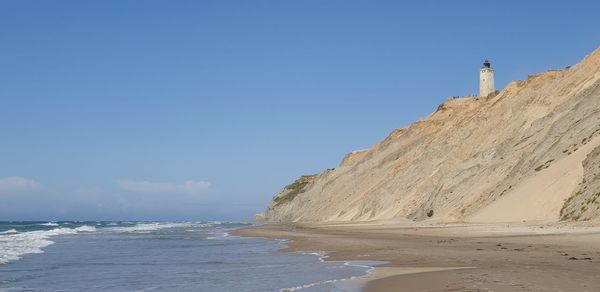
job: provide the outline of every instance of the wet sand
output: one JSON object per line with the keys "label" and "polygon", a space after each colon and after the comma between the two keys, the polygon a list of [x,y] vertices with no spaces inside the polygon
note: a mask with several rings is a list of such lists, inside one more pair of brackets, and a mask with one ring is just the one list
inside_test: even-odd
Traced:
{"label": "wet sand", "polygon": [[329,253],[329,260],[368,260],[385,261],[389,263],[375,269],[371,277],[356,280],[360,285],[363,281],[365,291],[600,291],[600,228],[528,225],[429,225],[419,226],[399,224],[341,224],[337,225],[266,225],[238,230],[234,234],[244,236],[252,236],[292,240],[287,248],[281,251],[324,251]]}

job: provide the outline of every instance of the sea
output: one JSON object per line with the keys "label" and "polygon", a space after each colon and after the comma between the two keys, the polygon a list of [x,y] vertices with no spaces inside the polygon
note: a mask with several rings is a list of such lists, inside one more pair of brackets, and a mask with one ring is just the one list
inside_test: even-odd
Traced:
{"label": "sea", "polygon": [[243,222],[134,222],[130,221],[98,222],[67,221],[63,222],[0,222],[0,291],[220,291],[360,291],[361,287],[357,283],[372,271],[377,262],[359,261],[326,261],[327,255],[319,251],[293,252],[279,252],[288,242],[284,240],[232,236],[230,231],[251,225]]}

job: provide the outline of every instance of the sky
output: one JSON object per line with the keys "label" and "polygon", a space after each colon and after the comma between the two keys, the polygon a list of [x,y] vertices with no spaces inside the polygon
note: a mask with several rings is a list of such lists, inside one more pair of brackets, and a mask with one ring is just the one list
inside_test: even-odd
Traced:
{"label": "sky", "polygon": [[480,63],[488,57],[495,69],[496,88],[502,88],[511,80],[526,79],[528,74],[573,65],[600,45],[600,1],[423,1],[277,0],[157,1],[153,0],[55,1],[4,0],[0,2],[0,220],[251,220],[254,214],[263,211],[275,192],[301,175],[315,173],[336,166],[347,152],[368,147],[387,136],[394,128],[403,127],[429,114],[449,96],[477,94]]}

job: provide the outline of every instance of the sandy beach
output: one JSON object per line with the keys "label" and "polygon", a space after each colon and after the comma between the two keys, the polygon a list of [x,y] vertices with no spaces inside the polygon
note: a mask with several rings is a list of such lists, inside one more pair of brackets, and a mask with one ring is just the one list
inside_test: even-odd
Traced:
{"label": "sandy beach", "polygon": [[448,224],[444,225],[426,224],[418,225],[403,223],[377,222],[379,223],[311,225],[265,225],[237,230],[234,235],[291,239],[289,246],[281,251],[326,251],[329,256],[326,260],[369,260],[384,261],[388,263],[377,268],[370,276],[356,281],[363,284],[364,291],[600,291],[600,228],[591,226],[566,226],[540,222],[512,224]]}

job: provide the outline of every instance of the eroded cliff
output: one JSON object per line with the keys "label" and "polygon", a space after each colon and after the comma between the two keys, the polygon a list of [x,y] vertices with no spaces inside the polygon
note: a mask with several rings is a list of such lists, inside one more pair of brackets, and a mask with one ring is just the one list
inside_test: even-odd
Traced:
{"label": "eroded cliff", "polygon": [[[600,183],[595,179],[600,171],[600,63],[600,50],[596,50],[578,64],[563,70],[553,70],[529,76],[528,80],[512,82],[497,94],[484,98],[451,99],[440,105],[435,112],[405,128],[395,130],[387,138],[368,149],[352,152],[345,157],[339,166],[314,176],[305,176],[281,190],[273,199],[264,215],[265,220],[281,222],[314,221],[361,221],[405,218],[416,220],[494,222],[527,220],[592,219],[599,217]],[[585,202],[585,209],[580,208],[581,202]]]}

